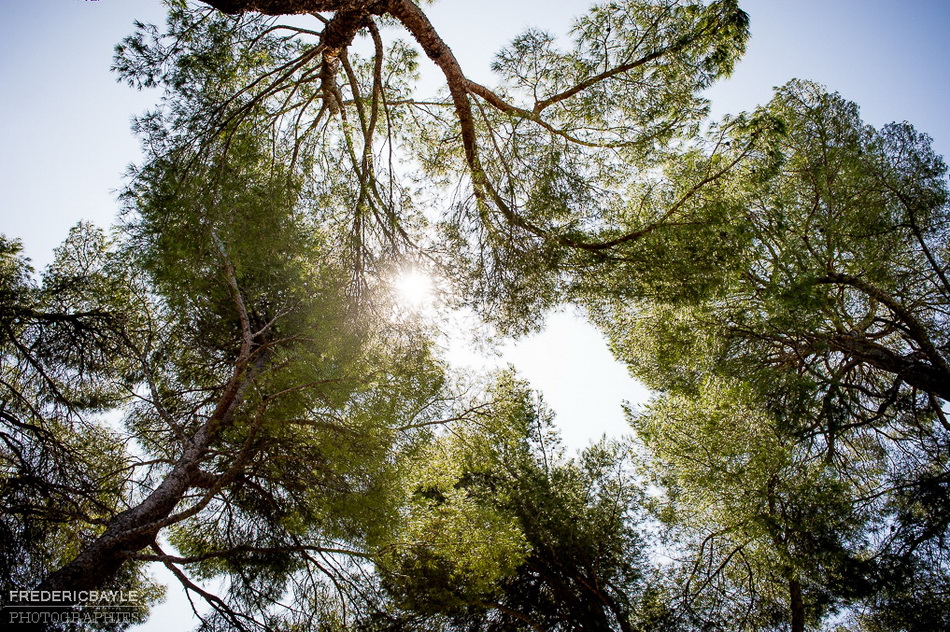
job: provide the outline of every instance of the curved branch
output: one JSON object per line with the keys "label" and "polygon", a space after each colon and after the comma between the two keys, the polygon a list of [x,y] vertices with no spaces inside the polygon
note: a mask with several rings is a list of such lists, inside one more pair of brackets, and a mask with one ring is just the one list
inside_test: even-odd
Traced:
{"label": "curved branch", "polygon": [[946,374],[950,374],[946,361],[937,350],[923,325],[902,305],[893,297],[879,288],[856,276],[831,271],[815,281],[820,284],[838,284],[850,286],[877,300],[888,308],[905,326],[910,337],[918,344],[920,348],[935,367]]}
{"label": "curved branch", "polygon": [[934,366],[920,362],[911,357],[905,357],[882,345],[872,342],[864,337],[841,333],[823,337],[817,337],[805,344],[804,353],[820,353],[828,347],[861,362],[895,375],[909,385],[950,402],[950,373]]}

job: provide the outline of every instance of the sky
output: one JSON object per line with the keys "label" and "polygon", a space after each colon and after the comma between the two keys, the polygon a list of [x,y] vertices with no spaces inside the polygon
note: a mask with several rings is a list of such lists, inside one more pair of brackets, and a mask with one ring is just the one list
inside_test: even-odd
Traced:
{"label": "sky", "polygon": [[[0,232],[21,239],[36,268],[42,269],[71,226],[83,219],[109,227],[119,209],[115,199],[127,165],[138,160],[138,144],[129,131],[130,118],[154,105],[160,95],[154,91],[137,92],[116,82],[110,71],[113,45],[131,32],[133,19],[162,24],[164,11],[158,0],[0,0]],[[739,4],[750,14],[752,37],[745,57],[732,77],[709,90],[714,118],[753,108],[768,101],[774,88],[793,78],[814,80],[860,104],[865,121],[876,126],[905,119],[932,136],[937,153],[950,155],[950,0],[748,0]],[[627,431],[620,408],[623,401],[642,402],[647,395],[612,358],[601,335],[571,312],[551,314],[544,332],[502,346],[498,356],[465,360],[476,365],[514,363],[557,413],[566,444],[575,449],[605,434],[614,436]],[[494,52],[528,26],[563,35],[589,3],[584,0],[440,0],[426,11],[472,80],[492,84],[490,65]],[[177,594],[141,630],[169,629],[170,618],[188,609]]]}

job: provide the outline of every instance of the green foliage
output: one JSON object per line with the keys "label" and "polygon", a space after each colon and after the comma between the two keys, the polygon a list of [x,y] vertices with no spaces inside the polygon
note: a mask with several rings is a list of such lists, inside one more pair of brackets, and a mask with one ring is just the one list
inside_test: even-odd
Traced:
{"label": "green foliage", "polygon": [[[165,30],[142,24],[116,48],[115,71],[134,88],[161,87],[162,103],[135,123],[146,158],[130,172],[116,244],[88,225],[76,228],[38,282],[15,241],[0,237],[0,523],[2,588],[135,585],[159,593],[140,572],[143,562],[161,562],[214,607],[201,629],[348,630],[761,630],[816,627],[845,610],[855,630],[927,629],[945,625],[950,427],[944,410],[950,387],[948,195],[943,162],[907,123],[876,130],[862,123],[855,105],[808,82],[792,81],[766,107],[701,131],[705,87],[731,72],[748,38],[748,18],[735,1],[627,0],[596,5],[576,21],[567,49],[548,34],[528,30],[497,55],[495,90],[470,82],[413,3],[348,3],[314,31],[278,23],[228,2],[236,17],[173,0]],[[505,334],[536,328],[545,310],[569,298],[586,305],[636,376],[658,391],[655,401],[630,415],[642,448],[636,461],[655,487],[645,494],[625,447],[604,442],[569,460],[558,444],[551,414],[511,372],[500,374],[479,398],[463,397],[436,353],[430,324],[400,315],[387,284],[410,261],[440,272],[452,306],[473,307]],[[384,42],[380,26],[400,24],[444,72],[449,95],[424,102],[413,93],[418,55],[412,42]],[[654,568],[649,531],[663,533],[672,564]],[[348,48],[359,32],[370,36],[372,52],[359,56]],[[221,580],[225,595],[205,594],[194,578]],[[276,0],[269,11],[299,6]]]}
{"label": "green foliage", "polygon": [[383,585],[395,603],[373,617],[379,629],[395,629],[412,621],[412,613],[425,615],[430,622],[451,621],[456,630],[569,630],[582,626],[600,629],[629,629],[636,624],[658,623],[666,614],[657,612],[640,520],[641,491],[632,478],[620,446],[605,444],[592,446],[578,460],[565,460],[551,426],[552,418],[523,383],[504,372],[488,392],[488,400],[434,441],[407,478],[409,495],[405,516],[382,560]]}
{"label": "green foliage", "polygon": [[[84,579],[98,587],[131,580],[144,558],[165,562],[191,591],[191,578],[224,578],[229,589],[206,624],[210,629],[294,625],[297,610],[274,611],[274,604],[290,591],[304,604],[315,593],[329,595],[322,612],[351,597],[326,588],[348,576],[347,560],[364,559],[395,518],[402,464],[441,413],[448,397],[443,366],[434,357],[424,324],[393,318],[392,298],[381,277],[354,285],[352,240],[332,208],[323,213],[309,177],[316,168],[311,151],[282,135],[263,135],[270,112],[252,101],[226,102],[273,55],[290,54],[272,37],[250,53],[233,44],[262,23],[232,25],[225,19],[204,20],[176,5],[169,20],[179,48],[160,52],[145,40],[147,27],[117,57],[120,70],[171,90],[164,109],[138,121],[148,161],[131,175],[117,250],[89,228],[73,233],[39,288],[32,287],[15,243],[4,241],[3,293],[5,382],[14,391],[3,407],[24,413],[3,418],[15,426],[8,461],[26,472],[4,479],[4,500],[11,513],[4,586],[31,588],[79,565],[92,546],[107,547]],[[119,409],[124,415],[122,427],[109,428],[79,414]],[[176,549],[170,557],[153,540],[160,531]],[[243,127],[227,123],[231,105],[245,114]],[[373,265],[392,265],[392,252],[382,252]],[[42,431],[28,425],[47,415]],[[22,564],[26,549],[36,563]]]}
{"label": "green foliage", "polygon": [[[780,89],[750,129],[752,144],[743,144],[743,126],[735,126],[724,160],[736,160],[734,170],[682,206],[683,230],[672,223],[655,232],[666,240],[661,250],[648,238],[628,263],[616,263],[607,284],[578,286],[632,372],[663,395],[634,421],[669,497],[660,514],[685,534],[696,595],[683,594],[699,621],[723,618],[758,629],[787,620],[792,597],[787,581],[798,583],[808,617],[816,623],[840,604],[877,603],[898,586],[933,584],[922,567],[935,568],[935,577],[947,576],[946,517],[936,507],[946,504],[948,427],[941,401],[947,399],[947,284],[948,200],[943,162],[930,149],[928,139],[903,123],[877,131],[862,123],[855,105],[810,83],[795,81]],[[729,121],[712,136],[720,144],[734,121]],[[779,507],[782,521],[769,517]],[[750,604],[744,615],[737,604]]]}
{"label": "green foliage", "polygon": [[[561,49],[551,35],[533,30],[517,38],[497,55],[493,68],[500,79],[495,92],[510,105],[504,108],[479,107],[476,121],[480,160],[491,195],[463,199],[439,227],[457,259],[449,263],[453,277],[464,280],[459,296],[508,331],[518,332],[537,323],[535,316],[564,298],[564,284],[580,269],[588,268],[624,248],[588,247],[643,228],[652,221],[632,207],[653,189],[642,176],[668,161],[679,165],[684,155],[668,150],[694,136],[707,107],[700,91],[729,72],[743,51],[748,34],[747,16],[733,1],[702,3],[667,0],[660,2],[627,1],[597,4],[575,22],[569,49]],[[447,164],[464,173],[465,156],[457,146],[438,141],[456,134],[457,123],[449,113],[420,128],[421,138],[411,146],[439,173],[446,173]]]}
{"label": "green foliage", "polygon": [[[321,563],[320,558],[335,552],[363,557],[395,518],[396,487],[403,457],[414,450],[413,427],[439,414],[444,384],[443,368],[430,354],[430,342],[415,325],[389,320],[384,299],[353,294],[331,228],[304,212],[299,189],[273,156],[262,152],[258,139],[233,135],[218,168],[206,152],[191,162],[153,160],[129,196],[135,211],[126,226],[132,252],[166,303],[170,344],[161,350],[162,409],[187,415],[170,425],[199,429],[219,405],[226,381],[250,341],[255,374],[226,428],[221,429],[201,467],[211,475],[208,497],[196,496],[198,511],[169,528],[169,539],[197,577],[230,577],[228,608],[279,622],[280,618],[267,610],[292,586],[303,598],[313,585],[342,573],[334,562]],[[168,420],[155,415],[151,402],[131,418],[157,455],[173,455],[178,443],[168,440]],[[234,626],[235,615],[227,609],[215,625]]]}
{"label": "green foliage", "polygon": [[[0,284],[0,458],[0,582],[5,597],[10,590],[26,587],[72,559],[108,518],[122,510],[132,489],[128,477],[129,456],[120,433],[98,414],[128,401],[134,374],[129,347],[147,315],[140,286],[125,271],[125,262],[115,256],[102,232],[83,223],[73,229],[37,283],[17,241],[0,238]],[[141,564],[130,564],[106,587],[141,590],[146,599],[141,605],[143,614],[162,593],[142,571]]]}
{"label": "green foliage", "polygon": [[[809,621],[816,625],[844,599],[860,593],[858,569],[867,570],[866,560],[871,556],[863,531],[874,528],[881,516],[861,500],[876,491],[869,481],[843,481],[834,466],[805,452],[795,438],[787,435],[754,391],[744,384],[709,378],[692,396],[672,395],[662,397],[631,418],[638,437],[650,451],[644,466],[662,493],[651,500],[652,510],[668,527],[672,545],[685,562],[673,574],[681,588],[681,618],[695,626],[717,625],[729,629],[772,629],[781,625],[791,608],[789,586],[794,581],[802,592]],[[856,452],[853,459],[867,458]]]}
{"label": "green foliage", "polygon": [[409,496],[405,509],[406,515],[388,548],[386,567],[390,589],[402,605],[427,612],[454,611],[476,601],[490,599],[498,590],[500,581],[510,576],[522,562],[527,552],[527,544],[516,517],[504,506],[506,493],[499,479],[507,473],[524,465],[531,457],[529,440],[537,424],[545,423],[533,405],[530,393],[510,375],[502,375],[485,402],[473,407],[470,420],[437,439],[418,455],[406,481]]}

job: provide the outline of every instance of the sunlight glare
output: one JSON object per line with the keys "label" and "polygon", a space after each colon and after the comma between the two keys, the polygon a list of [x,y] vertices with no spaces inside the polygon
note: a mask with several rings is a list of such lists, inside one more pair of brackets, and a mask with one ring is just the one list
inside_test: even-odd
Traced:
{"label": "sunlight glare", "polygon": [[402,272],[395,280],[394,285],[401,304],[412,309],[418,309],[429,305],[432,301],[432,280],[427,274],[415,268],[411,268]]}

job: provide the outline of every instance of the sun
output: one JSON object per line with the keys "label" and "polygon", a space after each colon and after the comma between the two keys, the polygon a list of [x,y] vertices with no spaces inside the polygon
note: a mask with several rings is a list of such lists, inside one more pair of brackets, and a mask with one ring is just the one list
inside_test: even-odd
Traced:
{"label": "sun", "polygon": [[397,294],[400,304],[411,309],[417,309],[428,306],[433,300],[432,280],[426,273],[416,268],[409,268],[401,272],[395,279],[393,284]]}

